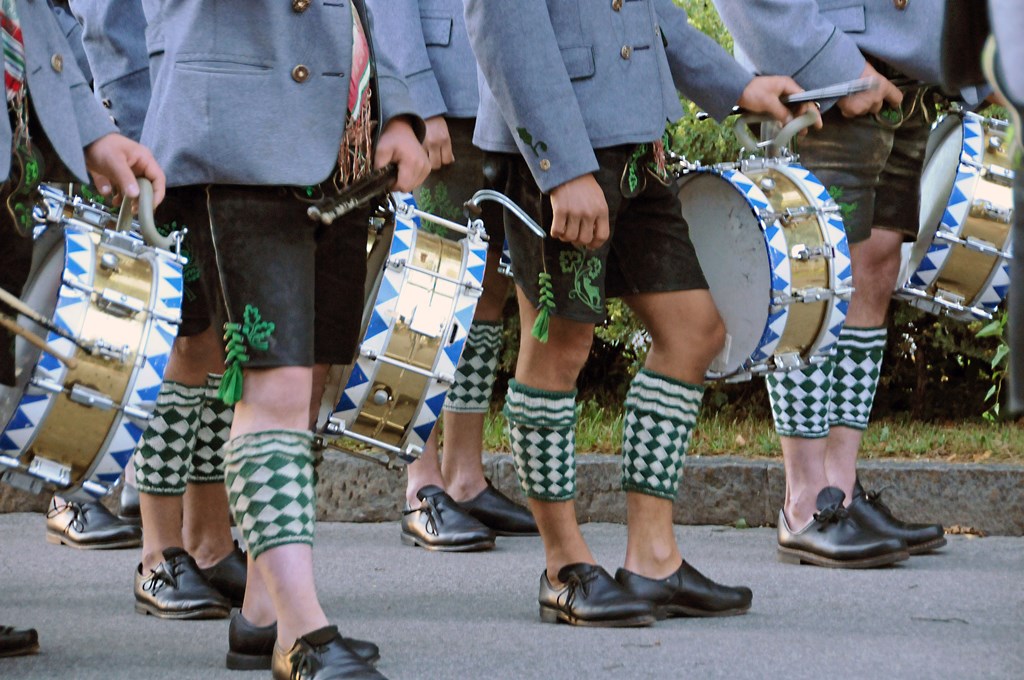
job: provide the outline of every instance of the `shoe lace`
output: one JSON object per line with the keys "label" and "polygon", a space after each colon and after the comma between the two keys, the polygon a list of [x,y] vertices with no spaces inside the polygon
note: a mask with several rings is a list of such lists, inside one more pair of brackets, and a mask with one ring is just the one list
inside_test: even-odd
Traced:
{"label": "shoe lace", "polygon": [[442,508],[438,506],[434,497],[427,497],[422,502],[421,507],[404,511],[403,515],[408,515],[423,511],[426,517],[426,522],[425,526],[428,533],[435,535],[439,534],[438,524],[442,521]]}
{"label": "shoe lace", "polygon": [[883,493],[889,487],[884,487],[876,491],[864,491],[863,494],[865,501],[880,510],[888,514],[892,514],[890,509],[881,499]]}
{"label": "shoe lace", "polygon": [[564,609],[571,609],[578,593],[582,592],[583,597],[589,596],[590,583],[597,577],[597,573],[593,572],[582,576],[576,573],[571,573],[565,582],[566,586],[566,590],[558,596],[556,601],[559,606]]}
{"label": "shoe lace", "polygon": [[85,530],[85,517],[88,511],[83,505],[73,501],[66,502],[60,505],[54,500],[46,515],[46,519],[51,519],[62,513],[66,510],[72,514],[71,518],[65,527],[63,532],[67,533],[73,529],[80,532]]}
{"label": "shoe lace", "polygon": [[172,561],[164,564],[164,569],[151,569],[149,576],[143,584],[142,589],[155,595],[165,586],[177,587],[177,576],[180,574],[183,567],[176,559]]}
{"label": "shoe lace", "polygon": [[840,504],[836,504],[827,507],[813,514],[813,518],[822,524],[837,523],[849,517],[849,514],[846,508]]}

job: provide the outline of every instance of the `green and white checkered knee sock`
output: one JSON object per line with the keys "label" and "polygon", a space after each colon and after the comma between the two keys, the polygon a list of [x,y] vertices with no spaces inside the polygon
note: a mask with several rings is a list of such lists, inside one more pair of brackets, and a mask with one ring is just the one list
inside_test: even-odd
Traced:
{"label": "green and white checkered knee sock", "polygon": [[562,501],[574,499],[576,493],[575,442],[576,411],[575,406],[576,389],[569,392],[551,392],[532,388],[512,380],[509,385],[504,412],[509,422],[509,434],[515,467],[523,490],[527,497],[545,501]]}
{"label": "green and white checkered knee sock", "polygon": [[495,374],[501,349],[503,328],[500,322],[474,322],[469,333],[464,350],[455,375],[455,381],[448,393],[443,410],[465,413],[487,413],[490,404]]}
{"label": "green and white checkered knee sock", "polygon": [[684,459],[699,412],[704,391],[703,386],[689,384],[642,368],[632,381],[626,398],[623,431],[623,459],[621,485],[624,491],[635,492],[672,500],[676,497]]}
{"label": "green and white checkered knee sock", "polygon": [[829,415],[832,392],[834,358],[829,356],[821,364],[805,366],[795,370],[774,372],[765,377],[777,435],[811,439],[828,437],[829,431]]}
{"label": "green and white checkered knee sock", "polygon": [[837,353],[833,381],[832,406],[829,415],[829,423],[833,426],[843,426],[859,430],[867,428],[880,374],[887,338],[887,328],[856,328],[844,327],[837,343]]}
{"label": "green and white checkered knee sock", "polygon": [[221,400],[218,395],[222,375],[209,374],[207,378],[202,408],[200,412],[199,427],[195,445],[188,472],[188,483],[220,483],[224,481],[224,466],[223,449],[229,439],[234,409]]}
{"label": "green and white checkered knee sock", "polygon": [[133,460],[136,471],[136,484],[139,491],[147,494],[170,496],[184,494],[189,461],[195,446],[204,394],[204,386],[193,387],[170,381],[161,386],[153,416],[134,454]]}
{"label": "green and white checkered knee sock", "polygon": [[312,432],[297,430],[270,430],[243,435],[230,440],[225,448],[225,479],[232,513],[251,554],[255,558],[268,549],[287,544],[299,543],[313,545],[316,500],[313,473]]}

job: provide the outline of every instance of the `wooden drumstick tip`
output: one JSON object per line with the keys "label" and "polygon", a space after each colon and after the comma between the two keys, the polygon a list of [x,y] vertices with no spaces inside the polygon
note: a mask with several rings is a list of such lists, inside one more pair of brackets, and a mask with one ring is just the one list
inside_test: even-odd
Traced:
{"label": "wooden drumstick tip", "polygon": [[77,369],[78,365],[78,361],[73,357],[66,356],[58,351],[49,344],[41,337],[18,324],[12,319],[5,315],[0,315],[0,325],[16,335],[20,336],[39,349],[50,354],[70,369]]}

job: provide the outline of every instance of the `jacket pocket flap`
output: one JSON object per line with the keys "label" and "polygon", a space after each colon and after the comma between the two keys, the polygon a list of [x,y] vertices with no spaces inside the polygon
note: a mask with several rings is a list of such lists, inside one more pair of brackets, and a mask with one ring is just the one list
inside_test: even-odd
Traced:
{"label": "jacket pocket flap", "polygon": [[844,32],[864,32],[866,28],[865,10],[863,4],[855,4],[843,7],[837,7],[821,10],[822,16],[834,24],[840,30]]}
{"label": "jacket pocket flap", "polygon": [[561,55],[570,79],[575,80],[593,77],[595,73],[595,64],[592,47],[587,46],[569,47],[561,49]]}
{"label": "jacket pocket flap", "polygon": [[451,37],[453,21],[450,16],[429,16],[423,15],[421,18],[425,43],[428,46],[449,46],[451,42]]}

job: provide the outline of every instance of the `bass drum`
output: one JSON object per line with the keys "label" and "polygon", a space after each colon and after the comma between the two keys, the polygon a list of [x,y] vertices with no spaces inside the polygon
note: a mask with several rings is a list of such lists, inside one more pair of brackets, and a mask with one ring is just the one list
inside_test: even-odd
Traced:
{"label": "bass drum", "polygon": [[1011,226],[1013,219],[1012,188],[1014,173],[1009,155],[1007,123],[968,112],[948,115],[933,130],[922,176],[920,224],[917,241],[903,247],[903,267],[894,297],[928,312],[966,321],[990,319],[1006,295],[1009,285],[1009,261],[1012,257]]}
{"label": "bass drum", "polygon": [[852,283],[848,244],[838,208],[819,181],[805,168],[785,160],[772,159],[717,166],[683,175],[678,195],[696,253],[727,331],[726,347],[712,363],[706,376],[710,380],[725,378],[739,380],[774,371],[789,370],[820,361],[833,349],[845,319]]}

